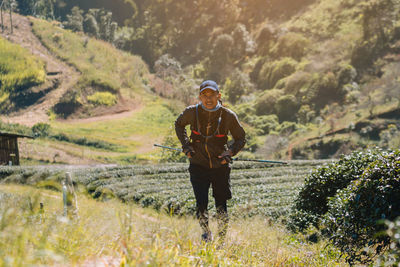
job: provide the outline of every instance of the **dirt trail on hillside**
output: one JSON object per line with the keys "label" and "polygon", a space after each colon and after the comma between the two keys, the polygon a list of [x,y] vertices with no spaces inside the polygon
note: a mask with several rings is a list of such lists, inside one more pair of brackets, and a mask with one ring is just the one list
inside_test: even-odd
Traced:
{"label": "dirt trail on hillside", "polygon": [[4,24],[8,27],[1,35],[5,38],[14,43],[20,45],[30,51],[33,55],[37,56],[46,63],[47,79],[57,79],[59,83],[58,86],[40,99],[35,104],[24,109],[6,116],[1,116],[0,118],[10,123],[17,123],[29,126],[33,126],[35,123],[42,122],[48,122],[49,119],[47,113],[54,105],[58,103],[60,99],[68,89],[72,88],[77,82],[80,76],[79,72],[59,59],[49,51],[33,33],[32,30],[31,23],[28,18],[14,13],[12,18],[14,27],[12,35],[10,32],[9,24],[9,16],[5,16]]}

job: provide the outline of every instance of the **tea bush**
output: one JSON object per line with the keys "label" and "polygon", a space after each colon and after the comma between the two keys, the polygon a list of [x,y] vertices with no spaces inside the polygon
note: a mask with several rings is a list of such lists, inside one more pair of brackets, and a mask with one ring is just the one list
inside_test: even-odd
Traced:
{"label": "tea bush", "polygon": [[[390,246],[391,240],[388,235],[380,234],[385,230],[384,223],[378,223],[382,220],[395,220],[400,214],[400,150],[392,152],[382,153],[374,162],[369,165],[359,179],[354,181],[346,188],[338,192],[339,193],[328,202],[328,212],[324,221],[331,240],[346,256],[347,261],[351,264],[357,262],[366,263],[371,262],[374,256],[380,254]],[[368,252],[363,248],[369,247]]]}
{"label": "tea bush", "polygon": [[306,178],[305,183],[295,201],[293,214],[291,214],[288,225],[290,229],[297,231],[302,231],[306,229],[311,225],[318,227],[322,217],[329,210],[328,203],[328,198],[335,196],[336,192],[347,187],[351,181],[359,179],[365,168],[371,163],[378,159],[385,152],[378,150],[370,150],[363,152],[354,152],[348,156],[343,156],[336,162],[324,166],[314,171]]}

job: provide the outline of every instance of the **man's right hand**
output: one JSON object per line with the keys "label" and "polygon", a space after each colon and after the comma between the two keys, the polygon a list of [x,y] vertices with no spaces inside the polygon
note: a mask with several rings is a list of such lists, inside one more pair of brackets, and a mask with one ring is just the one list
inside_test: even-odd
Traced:
{"label": "man's right hand", "polygon": [[183,149],[183,151],[185,154],[189,159],[193,157],[195,153],[195,152],[192,146],[187,146],[187,147]]}

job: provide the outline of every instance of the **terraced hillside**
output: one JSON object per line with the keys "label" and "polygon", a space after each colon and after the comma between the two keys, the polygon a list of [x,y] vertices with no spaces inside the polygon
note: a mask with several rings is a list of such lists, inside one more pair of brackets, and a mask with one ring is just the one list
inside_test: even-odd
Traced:
{"label": "terraced hillside", "polygon": [[[80,184],[95,198],[106,199],[114,196],[127,202],[135,202],[140,204],[144,207],[151,207],[171,213],[183,215],[188,214],[193,214],[195,210],[195,201],[192,191],[187,170],[188,165],[184,163],[177,164],[119,166],[99,166],[95,167],[81,166],[23,167],[0,167],[0,180],[5,183],[18,183],[57,188],[66,171],[72,172],[75,181]],[[232,166],[233,170],[231,175],[233,195],[233,199],[228,203],[232,214],[240,217],[259,215],[270,216],[276,218],[286,214],[305,178],[314,168],[328,162],[319,160],[317,161],[290,161],[288,165],[276,165],[247,162],[235,162]],[[215,205],[211,201],[210,208]]]}

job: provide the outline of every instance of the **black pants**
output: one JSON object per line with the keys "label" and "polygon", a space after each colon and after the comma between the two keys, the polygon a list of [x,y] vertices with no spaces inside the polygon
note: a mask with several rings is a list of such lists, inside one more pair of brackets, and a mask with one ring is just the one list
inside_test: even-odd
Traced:
{"label": "black pants", "polygon": [[219,230],[219,234],[222,238],[225,236],[227,228],[228,220],[227,206],[226,201],[232,198],[230,182],[230,166],[228,165],[214,169],[207,168],[197,165],[192,164],[189,166],[190,178],[196,199],[197,209],[197,217],[204,232],[210,232],[208,224],[208,213],[207,209],[208,205],[208,196],[210,185],[211,185],[216,207]]}

